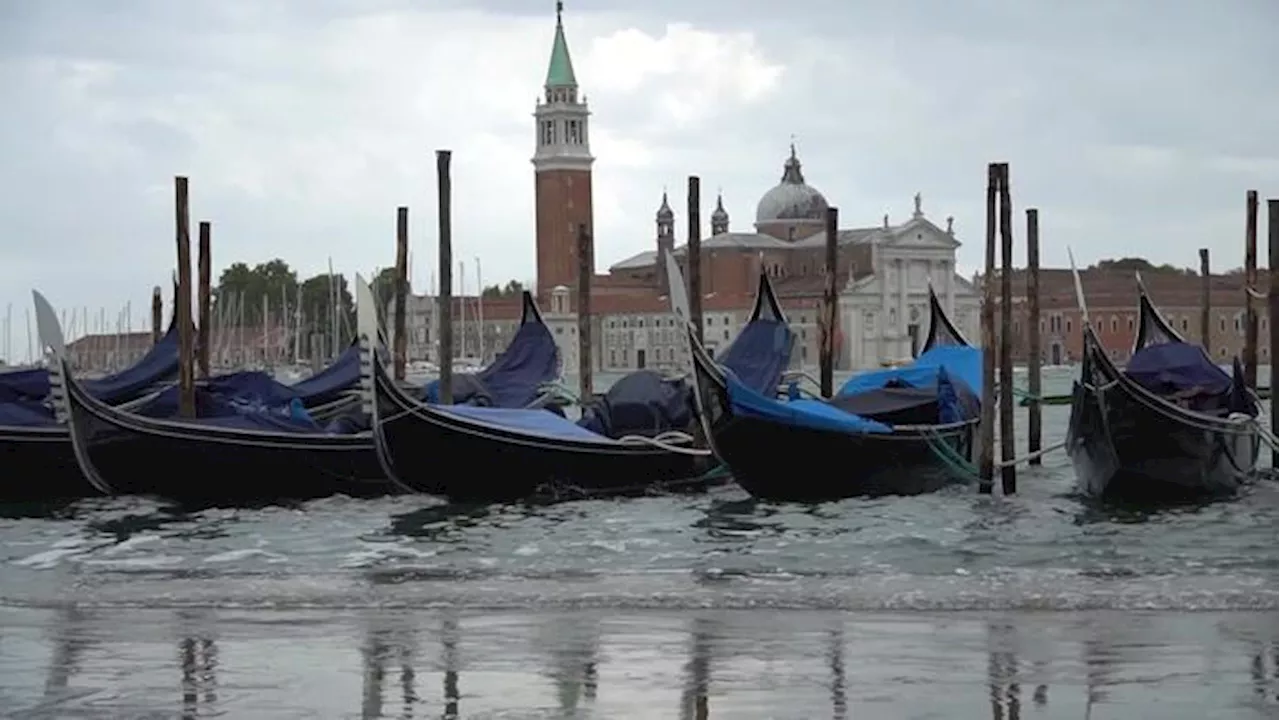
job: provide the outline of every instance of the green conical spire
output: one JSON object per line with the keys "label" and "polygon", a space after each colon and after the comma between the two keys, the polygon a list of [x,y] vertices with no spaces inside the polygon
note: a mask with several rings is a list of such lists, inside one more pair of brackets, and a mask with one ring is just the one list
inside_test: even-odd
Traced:
{"label": "green conical spire", "polygon": [[563,2],[558,0],[556,5],[557,21],[555,34],[545,86],[549,88],[556,87],[577,87],[576,80],[564,32],[561,16],[563,9]]}

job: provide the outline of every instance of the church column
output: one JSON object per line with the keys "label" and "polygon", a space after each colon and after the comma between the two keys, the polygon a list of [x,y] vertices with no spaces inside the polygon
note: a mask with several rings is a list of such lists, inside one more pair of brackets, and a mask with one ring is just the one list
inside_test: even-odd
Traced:
{"label": "church column", "polygon": [[943,260],[942,265],[945,299],[945,308],[949,317],[955,323],[955,288],[954,283],[955,273],[952,260]]}
{"label": "church column", "polygon": [[902,258],[896,258],[898,282],[897,313],[898,322],[897,333],[898,337],[896,359],[900,359],[909,356],[909,352],[904,352],[904,345],[909,351],[909,341],[907,333],[908,319],[907,296],[909,264]]}
{"label": "church column", "polygon": [[888,359],[888,343],[892,334],[889,324],[889,264],[883,257],[878,255],[877,258],[878,264],[876,271],[880,279],[881,297],[878,315],[878,339],[876,352],[878,361],[882,362]]}

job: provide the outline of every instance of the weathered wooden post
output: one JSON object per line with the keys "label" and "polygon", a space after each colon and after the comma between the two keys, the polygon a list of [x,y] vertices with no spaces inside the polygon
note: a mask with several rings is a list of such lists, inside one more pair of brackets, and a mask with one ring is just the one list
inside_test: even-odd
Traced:
{"label": "weathered wooden post", "polygon": [[[1268,293],[1268,322],[1270,343],[1269,360],[1270,371],[1269,394],[1271,430],[1273,434],[1280,433],[1280,391],[1277,387],[1280,367],[1280,322],[1278,302],[1280,298],[1280,243],[1280,199],[1271,198],[1267,200],[1268,218],[1268,263],[1270,274]],[[1272,456],[1272,467],[1280,467],[1280,454],[1273,447]]]}
{"label": "weathered wooden post", "polygon": [[439,251],[439,278],[440,284],[438,297],[439,335],[439,379],[438,392],[439,402],[444,405],[451,405],[453,401],[452,390],[453,338],[452,307],[451,199],[450,150],[437,150],[438,216]]}
{"label": "weathered wooden post", "polygon": [[698,176],[689,176],[687,194],[688,236],[686,251],[687,275],[690,321],[693,325],[699,342],[704,340],[704,325],[702,305],[701,259],[700,212],[700,180]]}
{"label": "weathered wooden post", "polygon": [[1200,331],[1202,345],[1206,353],[1211,354],[1211,289],[1210,252],[1209,248],[1200,248],[1199,252],[1201,285],[1200,292]]}
{"label": "weathered wooden post", "polygon": [[198,226],[198,320],[196,349],[198,366],[201,377],[208,378],[210,374],[210,363],[209,350],[211,342],[210,334],[211,330],[211,222],[202,220]]}
{"label": "weathered wooden post", "polygon": [[176,176],[175,180],[177,264],[177,287],[175,295],[175,310],[179,333],[179,412],[182,417],[194,417],[195,412],[194,395],[194,345],[191,300],[191,277],[189,221],[188,177]]}
{"label": "weathered wooden post", "polygon": [[324,339],[321,334],[313,332],[310,336],[310,367],[313,375],[319,373],[322,369],[322,359],[324,355],[323,345]]}
{"label": "weathered wooden post", "polygon": [[1042,457],[1038,454],[1042,445],[1042,414],[1041,395],[1042,391],[1040,318],[1039,239],[1038,208],[1028,208],[1026,212],[1027,234],[1027,284],[1026,288],[1028,312],[1027,323],[1028,355],[1028,451],[1031,456],[1029,462],[1033,465],[1042,465]]}
{"label": "weathered wooden post", "polygon": [[985,264],[982,290],[983,294],[980,319],[983,356],[983,371],[979,431],[978,464],[980,493],[991,494],[993,487],[994,466],[995,402],[995,361],[996,355],[995,326],[995,271],[997,216],[997,188],[999,172],[997,163],[989,163],[988,170]]}
{"label": "weathered wooden post", "polygon": [[1256,391],[1257,385],[1258,343],[1258,318],[1253,294],[1257,289],[1257,233],[1259,202],[1257,190],[1248,190],[1246,199],[1247,209],[1244,268],[1245,294],[1245,341],[1242,356],[1246,386]]}
{"label": "weathered wooden post", "polygon": [[593,395],[592,346],[591,286],[594,272],[594,262],[592,248],[592,238],[585,224],[578,224],[576,240],[578,260],[577,304],[579,397],[581,402],[588,402]]}
{"label": "weathered wooden post", "polygon": [[163,336],[164,331],[163,324],[161,287],[155,285],[153,288],[151,312],[152,334],[153,345],[158,344]]}
{"label": "weathered wooden post", "polygon": [[1014,433],[1013,372],[1012,348],[1014,340],[1012,326],[1014,310],[1012,300],[1013,253],[1012,206],[1010,196],[1008,163],[999,163],[999,173],[1001,260],[1001,309],[999,399],[1002,495],[1016,494],[1016,438]]}
{"label": "weathered wooden post", "polygon": [[836,329],[837,308],[838,230],[838,208],[830,207],[826,211],[825,280],[823,299],[819,355],[820,375],[820,391],[823,398],[831,398],[834,393],[834,340]]}
{"label": "weathered wooden post", "polygon": [[396,264],[395,273],[394,357],[394,378],[398,381],[405,380],[407,357],[407,338],[406,325],[408,285],[408,207],[397,208]]}

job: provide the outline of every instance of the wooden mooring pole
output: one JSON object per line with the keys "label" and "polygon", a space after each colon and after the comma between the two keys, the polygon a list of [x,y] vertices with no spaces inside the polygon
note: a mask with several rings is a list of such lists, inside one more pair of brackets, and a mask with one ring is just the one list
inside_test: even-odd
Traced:
{"label": "wooden mooring pole", "polygon": [[980,412],[978,457],[979,491],[984,494],[991,494],[993,487],[994,465],[995,405],[995,284],[996,235],[997,229],[997,191],[999,172],[997,163],[989,163],[988,170],[985,265],[983,280],[980,323],[981,327],[981,344],[983,352],[982,381],[982,394]]}
{"label": "wooden mooring pole", "polygon": [[406,325],[408,285],[408,225],[409,207],[397,207],[395,287],[394,341],[394,377],[398,382],[405,379],[407,359],[407,340]]}
{"label": "wooden mooring pole", "polygon": [[1007,163],[999,163],[999,179],[1001,258],[1001,305],[999,407],[1002,495],[1011,495],[1017,492],[1015,459],[1016,455],[1016,439],[1014,431],[1013,372],[1013,359],[1012,350],[1014,339],[1012,326],[1014,310],[1012,299],[1013,251],[1012,208],[1009,183],[1009,168]]}
{"label": "wooden mooring pole", "polygon": [[704,340],[704,325],[702,305],[702,299],[700,215],[700,180],[698,176],[689,176],[687,191],[688,237],[686,249],[686,258],[689,308],[690,316],[689,321],[693,323],[696,335],[700,343]]}
{"label": "wooden mooring pole", "polygon": [[[1280,399],[1277,395],[1278,391],[1278,369],[1280,369],[1280,321],[1278,303],[1280,299],[1280,267],[1280,199],[1267,199],[1268,223],[1268,263],[1270,279],[1268,291],[1269,365],[1270,369],[1269,396],[1271,430],[1273,434],[1280,433]],[[1272,467],[1280,467],[1280,452],[1273,448],[1272,455]]]}
{"label": "wooden mooring pole", "polygon": [[1200,292],[1200,325],[1201,343],[1206,353],[1211,355],[1211,289],[1210,250],[1202,247],[1199,251],[1201,285]]}
{"label": "wooden mooring pole", "polygon": [[591,236],[585,224],[579,224],[577,228],[576,248],[578,259],[577,306],[579,397],[582,402],[588,402],[593,395],[592,341],[591,287],[594,271],[593,245]]}
{"label": "wooden mooring pole", "polygon": [[1039,452],[1042,445],[1042,407],[1041,403],[1042,385],[1041,373],[1042,369],[1040,323],[1039,232],[1038,209],[1029,207],[1026,211],[1027,253],[1027,284],[1026,288],[1028,312],[1027,316],[1028,408],[1028,442],[1029,464],[1042,465],[1042,458]]}
{"label": "wooden mooring pole", "polygon": [[453,344],[452,301],[451,205],[450,150],[436,150],[438,194],[439,275],[438,311],[439,321],[439,379],[438,392],[439,402],[444,405],[453,405],[452,384]]}
{"label": "wooden mooring pole", "polygon": [[164,331],[163,324],[163,310],[161,289],[160,286],[153,286],[151,312],[152,334],[152,345],[158,344],[163,336]]}
{"label": "wooden mooring pole", "polygon": [[1242,356],[1246,386],[1256,391],[1257,385],[1258,343],[1258,317],[1253,293],[1257,288],[1257,235],[1259,200],[1257,190],[1248,190],[1246,199],[1247,209],[1244,265],[1245,297],[1245,341]]}
{"label": "wooden mooring pole", "polygon": [[837,324],[838,218],[838,208],[830,207],[826,211],[825,280],[823,299],[819,356],[820,374],[820,391],[823,398],[830,398],[834,394],[834,340]]}
{"label": "wooden mooring pole", "polygon": [[194,391],[194,346],[191,298],[191,270],[189,221],[188,177],[176,176],[175,181],[175,193],[177,261],[177,287],[175,293],[175,307],[179,336],[179,413],[181,417],[192,418],[195,414]]}
{"label": "wooden mooring pole", "polygon": [[198,322],[196,347],[198,368],[202,378],[208,378],[210,374],[210,359],[209,352],[211,341],[210,335],[211,331],[211,222],[202,220],[198,226]]}

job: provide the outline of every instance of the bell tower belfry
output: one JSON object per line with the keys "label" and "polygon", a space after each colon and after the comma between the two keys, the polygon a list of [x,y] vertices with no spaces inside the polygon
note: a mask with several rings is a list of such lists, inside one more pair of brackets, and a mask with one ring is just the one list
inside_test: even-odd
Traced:
{"label": "bell tower belfry", "polygon": [[589,144],[589,112],[585,96],[580,96],[562,23],[563,2],[557,2],[555,34],[542,96],[538,100],[535,111],[535,152],[532,160],[535,172],[537,294],[544,301],[555,286],[577,287],[578,272],[577,231],[579,225],[585,225],[589,234],[593,233],[592,206],[592,157]]}

